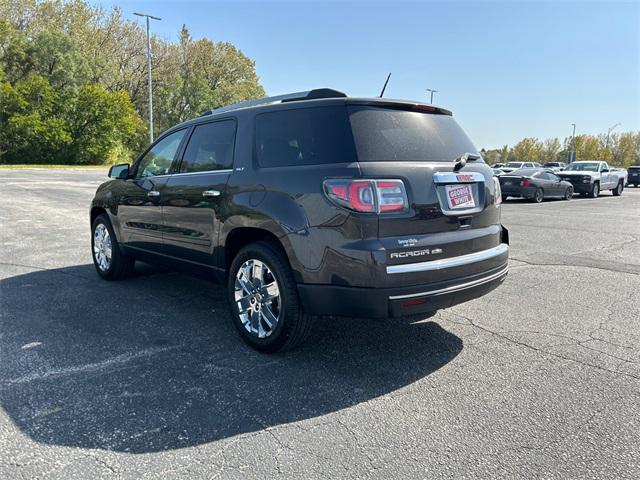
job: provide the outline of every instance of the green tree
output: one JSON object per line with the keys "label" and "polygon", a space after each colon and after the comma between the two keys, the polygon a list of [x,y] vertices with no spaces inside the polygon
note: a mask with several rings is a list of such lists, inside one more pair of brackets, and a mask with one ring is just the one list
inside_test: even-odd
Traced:
{"label": "green tree", "polygon": [[122,152],[123,147],[131,146],[130,138],[139,130],[139,118],[136,114],[126,92],[108,92],[101,86],[94,84],[81,87],[75,100],[67,115],[67,120],[72,138],[67,150],[70,157],[75,159],[78,164],[92,164],[118,160],[117,155]]}
{"label": "green tree", "polygon": [[540,160],[542,147],[540,142],[535,138],[525,138],[514,146],[513,151],[514,156],[516,161],[529,162],[538,161]]}

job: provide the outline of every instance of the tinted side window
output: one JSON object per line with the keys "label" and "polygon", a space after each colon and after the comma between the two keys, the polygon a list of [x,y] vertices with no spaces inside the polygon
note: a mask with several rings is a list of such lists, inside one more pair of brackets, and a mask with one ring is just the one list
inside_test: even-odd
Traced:
{"label": "tinted side window", "polygon": [[180,169],[180,173],[193,172],[212,171],[231,168],[233,160],[236,126],[236,122],[232,120],[226,120],[196,126],[188,142],[183,158]]}
{"label": "tinted side window", "polygon": [[338,107],[317,107],[270,112],[257,115],[255,119],[256,143],[256,155],[258,163],[261,167],[270,167],[354,162],[356,158],[351,131],[345,106]]}
{"label": "tinted side window", "polygon": [[163,175],[169,173],[171,165],[178,149],[187,129],[184,129],[173,133],[165,137],[156,143],[144,156],[139,162],[136,171],[136,178],[139,178],[158,175]]}

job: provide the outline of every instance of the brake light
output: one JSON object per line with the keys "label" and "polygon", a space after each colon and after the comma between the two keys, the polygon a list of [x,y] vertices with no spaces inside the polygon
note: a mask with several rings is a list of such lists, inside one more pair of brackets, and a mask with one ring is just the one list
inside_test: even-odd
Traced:
{"label": "brake light", "polygon": [[531,184],[528,180],[524,180],[520,182],[520,186],[525,187],[531,186]]}
{"label": "brake light", "polygon": [[408,209],[408,202],[403,180],[358,180],[325,180],[324,185],[325,195],[336,204],[357,212],[382,213],[400,212]]}
{"label": "brake light", "polygon": [[494,191],[495,205],[498,206],[502,203],[502,195],[500,182],[497,177],[493,176],[494,186]]}

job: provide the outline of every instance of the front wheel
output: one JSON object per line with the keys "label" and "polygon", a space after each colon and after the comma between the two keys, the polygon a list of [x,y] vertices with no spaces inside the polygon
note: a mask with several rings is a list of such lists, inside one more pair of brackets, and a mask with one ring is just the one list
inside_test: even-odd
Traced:
{"label": "front wheel", "polygon": [[540,188],[536,189],[536,190],[532,199],[533,202],[537,203],[541,203],[544,199],[544,193],[542,189]]}
{"label": "front wheel", "polygon": [[620,196],[622,193],[624,188],[623,181],[620,181],[617,186],[612,192],[614,196]]}
{"label": "front wheel", "polygon": [[594,184],[590,193],[589,194],[590,197],[592,198],[596,198],[598,197],[600,192],[600,188],[598,183],[594,183]]}
{"label": "front wheel", "polygon": [[123,253],[121,250],[114,231],[108,218],[104,213],[95,219],[92,225],[92,238],[91,244],[93,261],[97,272],[104,280],[117,280],[127,277],[133,270],[135,262],[134,258]]}
{"label": "front wheel", "polygon": [[574,194],[573,187],[567,187],[567,188],[564,195],[564,200],[571,200]]}
{"label": "front wheel", "polygon": [[291,269],[285,256],[277,246],[267,242],[257,242],[244,247],[234,259],[229,270],[228,281],[228,296],[233,322],[245,342],[252,347],[262,352],[269,353],[293,349],[305,340],[310,332],[313,318],[304,313],[300,304],[296,286]]}

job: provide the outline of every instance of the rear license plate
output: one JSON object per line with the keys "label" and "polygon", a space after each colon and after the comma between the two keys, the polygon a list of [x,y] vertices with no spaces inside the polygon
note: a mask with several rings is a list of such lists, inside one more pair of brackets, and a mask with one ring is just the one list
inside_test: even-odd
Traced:
{"label": "rear license plate", "polygon": [[475,203],[471,186],[472,185],[445,185],[445,190],[449,208],[454,209],[475,207]]}

